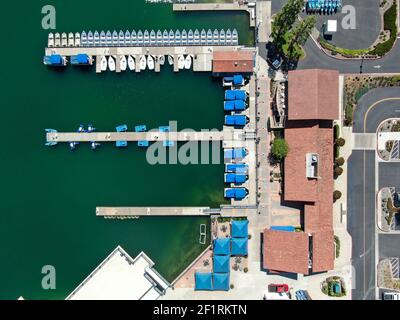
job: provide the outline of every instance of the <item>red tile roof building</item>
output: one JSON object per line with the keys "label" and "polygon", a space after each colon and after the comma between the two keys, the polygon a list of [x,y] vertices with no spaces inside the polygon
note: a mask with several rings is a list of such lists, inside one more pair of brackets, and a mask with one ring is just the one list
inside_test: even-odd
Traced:
{"label": "red tile roof building", "polygon": [[254,65],[254,53],[251,51],[247,51],[243,50],[241,51],[214,51],[213,56],[213,73],[216,74],[239,73],[253,73]]}
{"label": "red tile roof building", "polygon": [[[288,103],[288,119],[285,129],[285,139],[289,146],[289,151],[284,164],[284,201],[304,202],[304,235],[311,238],[312,244],[310,248],[308,242],[299,250],[304,256],[298,259],[302,260],[310,258],[311,263],[310,270],[303,270],[299,272],[299,268],[293,266],[293,261],[278,258],[285,255],[289,256],[293,255],[292,249],[287,248],[286,253],[281,252],[279,256],[272,250],[267,250],[271,246],[277,245],[264,243],[264,268],[271,270],[306,274],[334,269],[333,209],[333,121],[338,118],[339,98],[338,72],[329,70],[302,70],[300,71],[290,71],[288,81],[289,98]],[[312,155],[316,156],[317,160],[315,176],[309,177],[309,160]],[[294,242],[297,237],[296,232],[286,232],[285,238],[292,237]],[[272,231],[266,230],[264,234],[264,241],[276,240],[267,235]],[[305,255],[305,246],[308,251]]]}

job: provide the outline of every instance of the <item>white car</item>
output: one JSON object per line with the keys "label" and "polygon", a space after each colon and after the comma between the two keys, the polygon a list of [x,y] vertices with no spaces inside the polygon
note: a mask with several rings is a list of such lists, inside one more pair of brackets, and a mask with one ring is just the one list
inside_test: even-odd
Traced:
{"label": "white car", "polygon": [[400,293],[398,292],[384,292],[383,295],[383,300],[400,300]]}

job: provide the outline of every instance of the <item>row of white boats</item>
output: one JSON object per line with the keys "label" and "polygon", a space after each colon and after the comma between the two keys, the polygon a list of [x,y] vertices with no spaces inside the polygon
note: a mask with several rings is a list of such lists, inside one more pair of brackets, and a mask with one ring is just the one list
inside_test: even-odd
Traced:
{"label": "row of white boats", "polygon": [[207,30],[202,29],[200,32],[197,28],[195,31],[191,30],[188,31],[184,30],[169,31],[165,30],[152,31],[145,30],[143,33],[140,29],[137,33],[135,30],[131,32],[115,31],[111,32],[109,31],[94,32],[70,33],[68,35],[65,33],[50,33],[48,37],[48,47],[83,47],[138,46],[179,46],[202,45],[238,45],[238,34],[236,29],[230,30]]}
{"label": "row of white boats", "polygon": [[[138,68],[143,71],[147,68],[150,70],[155,70],[155,63],[159,63],[160,65],[164,65],[166,59],[164,55],[155,56],[149,55],[141,55],[137,62],[134,57],[130,55],[127,57],[123,55],[119,57],[119,61],[116,61],[117,57],[115,56],[102,56],[100,61],[100,65],[101,71],[106,71],[107,69],[111,71],[116,71],[116,64],[118,63],[121,71],[126,71],[128,68],[132,71],[136,70],[137,64],[139,65]],[[178,69],[190,69],[192,65],[192,55],[183,56],[185,55],[178,55]],[[168,55],[167,57],[169,65],[174,65],[174,60],[172,56]]]}

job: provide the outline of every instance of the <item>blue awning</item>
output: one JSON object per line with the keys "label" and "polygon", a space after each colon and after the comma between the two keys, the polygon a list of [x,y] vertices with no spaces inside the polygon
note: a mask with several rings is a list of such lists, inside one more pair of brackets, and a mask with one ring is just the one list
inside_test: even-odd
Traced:
{"label": "blue awning", "polygon": [[224,178],[224,182],[227,183],[236,183],[238,184],[246,182],[247,178],[247,176],[246,174],[242,174],[228,173],[229,174],[225,174]]}
{"label": "blue awning", "polygon": [[62,64],[62,59],[61,55],[55,54],[54,54],[50,56],[50,63],[54,65],[61,64]]}
{"label": "blue awning", "polygon": [[234,107],[236,111],[241,111],[245,110],[246,106],[244,101],[242,100],[234,100]]}
{"label": "blue awning", "polygon": [[246,238],[233,238],[231,239],[232,243],[232,250],[231,254],[234,255],[247,256],[248,252],[248,239]]}
{"label": "blue awning", "polygon": [[245,101],[246,99],[246,92],[243,90],[235,90],[235,98],[236,100],[240,100]]}
{"label": "blue awning", "polygon": [[227,159],[237,159],[244,158],[247,154],[247,152],[245,148],[235,148],[231,149],[225,149],[224,152],[224,158]]}
{"label": "blue awning", "polygon": [[213,245],[213,249],[214,255],[229,255],[230,253],[230,239],[228,238],[217,238],[216,240],[215,238]]}
{"label": "blue awning", "polygon": [[248,168],[247,164],[241,163],[237,164],[233,163],[229,163],[227,164],[226,165],[226,169],[225,167],[226,172],[236,173],[240,174],[244,174],[247,173],[248,169]]}
{"label": "blue awning", "polygon": [[245,188],[226,188],[224,191],[224,196],[227,198],[233,198],[237,200],[239,200],[244,199],[247,195],[247,189]]}
{"label": "blue awning", "polygon": [[248,225],[249,221],[247,220],[232,220],[231,227],[231,236],[234,238],[248,238]]}
{"label": "blue awning", "polygon": [[242,75],[234,75],[233,77],[233,81],[234,85],[242,85],[244,80]]}
{"label": "blue awning", "polygon": [[225,125],[238,126],[245,126],[247,122],[247,119],[245,115],[226,115],[225,118]]}
{"label": "blue awning", "polygon": [[213,262],[213,271],[217,273],[226,273],[230,271],[230,255],[214,255]]}
{"label": "blue awning", "polygon": [[227,111],[234,111],[235,109],[235,102],[232,100],[228,101],[225,101],[224,104],[224,110]]}
{"label": "blue awning", "polygon": [[271,226],[270,230],[282,231],[291,232],[295,232],[295,227],[293,226]]}
{"label": "blue awning", "polygon": [[235,90],[226,90],[225,93],[225,100],[235,100]]}
{"label": "blue awning", "polygon": [[214,291],[219,290],[229,291],[230,285],[229,273],[214,273],[213,276],[214,283],[214,287],[213,289]]}
{"label": "blue awning", "polygon": [[195,290],[213,290],[212,275],[212,273],[204,273],[196,272],[195,275]]}

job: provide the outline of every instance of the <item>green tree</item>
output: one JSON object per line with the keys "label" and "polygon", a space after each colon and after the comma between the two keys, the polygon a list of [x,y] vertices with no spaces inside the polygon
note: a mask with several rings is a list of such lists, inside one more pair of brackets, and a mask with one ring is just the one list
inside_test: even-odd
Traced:
{"label": "green tree", "polygon": [[273,20],[272,26],[272,30],[271,35],[278,49],[282,47],[285,42],[285,36],[287,32],[291,29],[303,7],[304,7],[304,0],[289,0],[285,6],[283,7],[281,11],[276,14]]}
{"label": "green tree", "polygon": [[310,16],[298,23],[293,29],[288,32],[286,37],[288,40],[287,49],[285,53],[288,59],[294,61],[299,59],[302,53],[301,48],[306,42],[315,25],[316,21],[315,16]]}
{"label": "green tree", "polygon": [[286,157],[289,151],[289,147],[286,141],[287,140],[285,140],[281,138],[275,138],[271,149],[271,154],[279,161]]}

